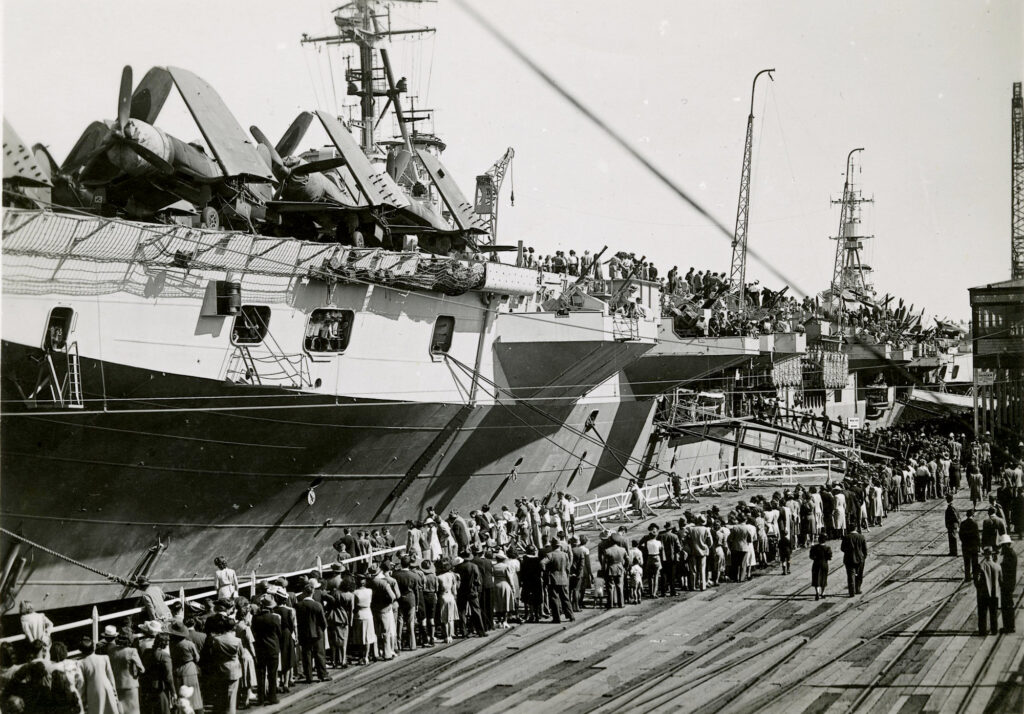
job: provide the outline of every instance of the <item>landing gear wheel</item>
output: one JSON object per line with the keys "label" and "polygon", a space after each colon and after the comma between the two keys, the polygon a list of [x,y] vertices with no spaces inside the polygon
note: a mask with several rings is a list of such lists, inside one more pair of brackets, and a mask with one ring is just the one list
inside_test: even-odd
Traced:
{"label": "landing gear wheel", "polygon": [[201,227],[213,230],[218,230],[220,227],[220,217],[217,211],[212,206],[207,206],[202,209],[200,216],[201,222]]}

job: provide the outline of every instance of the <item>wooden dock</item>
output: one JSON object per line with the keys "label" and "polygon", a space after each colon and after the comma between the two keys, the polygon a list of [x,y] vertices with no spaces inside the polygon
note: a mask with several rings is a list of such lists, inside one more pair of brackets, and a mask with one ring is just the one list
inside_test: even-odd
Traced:
{"label": "wooden dock", "polygon": [[[392,662],[332,671],[335,680],[294,691],[268,712],[421,712],[439,710],[459,712],[704,712],[899,712],[1024,712],[1024,624],[1016,635],[978,636],[974,586],[963,582],[962,558],[948,557],[943,518],[945,501],[911,504],[866,533],[869,555],[862,595],[849,599],[837,541],[827,598],[814,601],[807,550],[795,550],[791,575],[782,575],[777,566],[756,573],[752,580],[612,610],[585,609],[574,624],[523,624],[479,638],[402,653]],[[769,487],[706,500],[696,510],[718,503],[724,509],[737,499],[776,489]],[[649,523],[678,517],[679,511],[659,510],[657,518],[633,523],[630,533],[641,534]],[[1014,596],[1019,607],[1024,586],[1020,580]],[[1013,541],[1018,554],[1024,554],[1024,540]],[[970,503],[962,498],[955,502],[962,513]]]}

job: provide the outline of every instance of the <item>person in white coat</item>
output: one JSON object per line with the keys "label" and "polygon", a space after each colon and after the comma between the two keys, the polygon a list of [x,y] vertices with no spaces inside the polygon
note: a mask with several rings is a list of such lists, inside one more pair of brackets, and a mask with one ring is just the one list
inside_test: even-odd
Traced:
{"label": "person in white coat", "polygon": [[840,537],[845,534],[847,522],[847,507],[845,495],[838,486],[833,491],[834,507],[832,517],[833,527]]}
{"label": "person in white coat", "polygon": [[119,714],[119,707],[114,676],[109,656],[95,653],[95,645],[91,637],[86,637],[81,640],[80,649],[84,656],[78,663],[83,677],[81,696],[86,705],[86,711],[90,714]]}

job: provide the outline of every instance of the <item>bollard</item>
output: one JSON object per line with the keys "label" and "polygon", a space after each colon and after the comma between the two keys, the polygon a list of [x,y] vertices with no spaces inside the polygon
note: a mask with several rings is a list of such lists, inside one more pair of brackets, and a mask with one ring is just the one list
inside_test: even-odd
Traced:
{"label": "bollard", "polygon": [[316,567],[318,575],[321,580],[323,579],[323,565],[321,556],[318,555],[316,559]]}
{"label": "bollard", "polygon": [[250,592],[250,601],[254,601],[256,594],[256,588],[257,580],[256,571],[252,569],[251,573]]}
{"label": "bollard", "polygon": [[94,644],[99,642],[99,625],[100,621],[97,607],[93,606],[91,616],[92,621],[91,626],[91,632],[92,640]]}
{"label": "bollard", "polygon": [[182,608],[183,619],[186,615],[186,607],[185,590],[182,585],[179,589],[178,598],[179,596],[179,603]]}

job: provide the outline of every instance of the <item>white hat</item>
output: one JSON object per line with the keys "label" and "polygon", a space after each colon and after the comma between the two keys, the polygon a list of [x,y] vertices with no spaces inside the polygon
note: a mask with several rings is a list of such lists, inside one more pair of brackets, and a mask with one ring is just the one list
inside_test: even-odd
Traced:
{"label": "white hat", "polygon": [[190,686],[182,684],[178,691],[179,697],[184,698],[191,698],[194,692],[194,688]]}
{"label": "white hat", "polygon": [[1007,534],[1003,534],[998,537],[997,541],[997,545],[1011,544],[1011,537]]}

